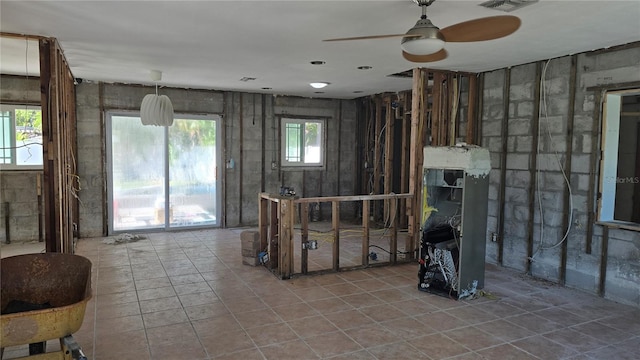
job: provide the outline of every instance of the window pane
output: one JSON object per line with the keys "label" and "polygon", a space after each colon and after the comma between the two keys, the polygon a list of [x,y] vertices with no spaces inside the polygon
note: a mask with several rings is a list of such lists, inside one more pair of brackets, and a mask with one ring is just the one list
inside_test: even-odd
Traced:
{"label": "window pane", "polygon": [[324,165],[324,141],[325,141],[323,133],[324,129],[324,120],[314,120],[287,118],[281,118],[281,162],[284,167],[318,167]]}
{"label": "window pane", "polygon": [[171,227],[207,225],[216,224],[216,120],[186,120],[175,119],[173,125],[169,129],[169,158],[171,218]]}
{"label": "window pane", "polygon": [[286,151],[285,158],[287,162],[301,162],[301,139],[300,137],[302,125],[297,123],[286,123],[286,137],[285,141],[286,145]]}
{"label": "window pane", "polygon": [[20,167],[41,168],[43,164],[42,127],[42,114],[40,108],[36,106],[24,105],[14,105],[0,104],[0,165],[6,165],[6,169],[19,169]]}
{"label": "window pane", "polygon": [[0,114],[0,164],[11,164],[11,151],[12,143],[11,139],[12,135],[11,126],[11,113],[8,111],[2,111]]}
{"label": "window pane", "polygon": [[[639,162],[640,156],[640,117],[635,115],[640,109],[640,95],[622,95],[620,112],[617,163],[617,173],[615,179],[615,201],[614,220],[640,223],[640,218],[640,170]],[[607,119],[607,127],[609,123],[609,119]]]}
{"label": "window pane", "polygon": [[306,122],[305,125],[305,145],[304,162],[308,164],[317,164],[321,163],[321,150],[322,128],[322,124],[318,122]]}
{"label": "window pane", "polygon": [[15,109],[16,133],[16,165],[43,165],[42,124],[41,111],[34,109],[25,109]]}

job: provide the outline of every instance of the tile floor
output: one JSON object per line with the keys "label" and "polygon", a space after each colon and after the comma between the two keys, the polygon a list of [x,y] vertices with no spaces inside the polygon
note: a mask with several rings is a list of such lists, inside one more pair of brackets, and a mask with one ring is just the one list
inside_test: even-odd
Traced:
{"label": "tile floor", "polygon": [[[640,359],[640,309],[622,305],[580,292],[529,279],[516,272],[487,266],[485,290],[493,296],[472,300],[456,301],[417,290],[417,266],[412,264],[298,278],[280,281],[265,269],[241,264],[240,229],[170,233],[145,234],[146,239],[126,244],[108,245],[100,238],[79,240],[78,253],[93,261],[92,283],[93,297],[86,310],[83,326],[74,336],[90,359],[243,359],[526,359]],[[26,347],[5,349],[5,358],[26,355]],[[9,245],[2,248],[3,256],[10,254]],[[55,342],[50,340],[48,347],[56,347]]]}

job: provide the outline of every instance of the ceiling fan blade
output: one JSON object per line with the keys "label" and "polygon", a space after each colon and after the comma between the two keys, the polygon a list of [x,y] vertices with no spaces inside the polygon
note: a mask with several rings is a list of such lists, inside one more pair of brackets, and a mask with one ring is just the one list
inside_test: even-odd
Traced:
{"label": "ceiling fan blade", "polygon": [[488,17],[462,22],[439,30],[447,42],[470,42],[490,40],[496,39],[507,36],[515,32],[521,26],[521,21],[518,17],[509,15]]}
{"label": "ceiling fan blade", "polygon": [[422,63],[427,62],[433,62],[445,59],[448,55],[447,50],[443,49],[435,53],[427,55],[416,55],[410,54],[404,51],[402,52],[405,59],[412,62]]}
{"label": "ceiling fan blade", "polygon": [[412,34],[390,34],[386,35],[374,35],[368,36],[352,37],[340,38],[328,39],[322,40],[326,42],[337,41],[345,41],[356,40],[377,39],[385,38],[398,37],[420,37],[420,35]]}

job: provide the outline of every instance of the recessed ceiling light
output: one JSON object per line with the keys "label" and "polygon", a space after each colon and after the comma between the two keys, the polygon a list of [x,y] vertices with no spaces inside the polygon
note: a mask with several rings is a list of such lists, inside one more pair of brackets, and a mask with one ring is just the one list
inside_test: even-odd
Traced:
{"label": "recessed ceiling light", "polygon": [[273,88],[269,87],[263,87],[260,89],[265,90],[270,90]]}
{"label": "recessed ceiling light", "polygon": [[364,91],[353,91],[353,93],[361,93]]}
{"label": "recessed ceiling light", "polygon": [[240,79],[240,81],[245,82],[256,80],[256,78],[254,77],[244,77]]}
{"label": "recessed ceiling light", "polygon": [[330,84],[327,82],[312,82],[314,83],[310,83],[310,86],[314,88],[319,89],[326,87],[326,86]]}
{"label": "recessed ceiling light", "polygon": [[322,91],[316,91],[313,93],[318,94],[324,94],[324,92]]}
{"label": "recessed ceiling light", "polygon": [[325,61],[317,60],[309,62],[313,65],[324,65],[325,63]]}
{"label": "recessed ceiling light", "polygon": [[370,66],[358,66],[357,69],[362,70],[368,70],[373,68]]}

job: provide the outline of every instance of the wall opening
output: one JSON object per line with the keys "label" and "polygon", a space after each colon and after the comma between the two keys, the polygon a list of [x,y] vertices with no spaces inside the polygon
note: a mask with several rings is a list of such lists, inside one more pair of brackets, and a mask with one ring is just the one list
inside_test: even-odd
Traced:
{"label": "wall opening", "polygon": [[603,128],[602,145],[601,178],[600,182],[601,196],[599,203],[599,221],[613,221],[640,224],[640,89],[621,91],[612,91],[605,94],[603,110]]}

